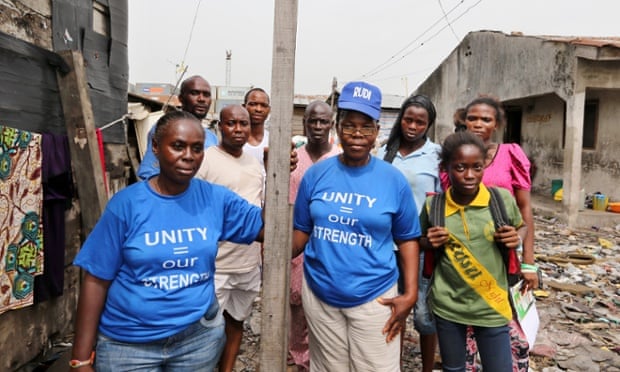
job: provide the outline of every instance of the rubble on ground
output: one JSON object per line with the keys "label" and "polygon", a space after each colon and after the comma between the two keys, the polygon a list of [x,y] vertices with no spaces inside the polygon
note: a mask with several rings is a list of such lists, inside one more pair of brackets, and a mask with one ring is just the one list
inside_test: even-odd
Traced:
{"label": "rubble on ground", "polygon": [[[535,292],[540,325],[536,341],[530,352],[530,369],[537,372],[582,371],[620,371],[620,264],[620,224],[614,228],[592,227],[588,229],[572,230],[555,219],[536,212],[535,220],[536,228],[536,263],[543,273],[543,288]],[[251,372],[258,371],[260,360],[260,298],[256,303],[252,316],[244,326],[244,338],[235,368],[235,372]],[[418,371],[422,369],[417,338],[410,316],[404,342],[402,371]],[[61,350],[50,353],[41,361],[33,362],[29,367],[36,365],[38,369],[27,369],[42,371],[52,364],[48,371],[55,370],[55,360],[70,350],[70,344],[63,343]],[[65,359],[60,367],[56,370],[66,370]],[[292,366],[287,372],[296,372]]]}
{"label": "rubble on ground", "polygon": [[613,229],[593,226],[588,230],[571,230],[551,218],[536,217],[536,261],[543,274],[543,290],[534,292],[537,296],[537,307],[540,318],[540,326],[536,343],[530,352],[533,362],[531,366],[533,370],[550,371],[558,370],[581,371],[620,371],[620,313],[618,309],[620,305],[620,226]]}
{"label": "rubble on ground", "polygon": [[[615,228],[600,228],[594,225],[589,229],[570,229],[554,218],[539,215],[535,217],[536,231],[536,263],[542,271],[543,288],[535,292],[540,325],[536,341],[530,352],[530,370],[544,372],[575,371],[583,372],[620,371],[620,225]],[[260,305],[258,301],[251,321],[246,323],[242,349],[236,368],[236,372],[250,372],[258,370],[260,354]],[[403,371],[420,371],[421,365],[417,335],[410,320],[404,343]]]}

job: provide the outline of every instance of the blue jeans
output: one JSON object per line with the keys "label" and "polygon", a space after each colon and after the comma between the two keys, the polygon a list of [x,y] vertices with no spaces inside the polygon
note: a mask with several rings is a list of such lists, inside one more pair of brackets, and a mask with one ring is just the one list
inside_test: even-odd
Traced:
{"label": "blue jeans", "polygon": [[99,372],[135,371],[154,372],[172,371],[176,372],[213,371],[218,362],[225,343],[224,318],[215,299],[213,304],[201,319],[175,335],[149,343],[129,343],[117,341],[100,334],[97,341],[95,369]]}
{"label": "blue jeans", "polygon": [[[498,327],[484,327],[474,326],[473,328],[480,355],[482,366],[484,371],[504,372],[512,372],[512,355],[510,342],[509,329],[507,325]],[[435,317],[443,368],[444,371],[449,371],[462,372],[466,371],[465,365],[466,353],[466,339],[467,325],[452,322],[435,315]]]}
{"label": "blue jeans", "polygon": [[[414,324],[415,328],[419,333],[421,335],[431,335],[436,333],[434,318],[428,303],[428,296],[430,289],[432,278],[424,278],[422,268],[424,267],[424,263],[426,252],[420,252],[420,259],[418,281],[418,297],[414,309]],[[430,251],[427,253],[431,254],[434,252]]]}

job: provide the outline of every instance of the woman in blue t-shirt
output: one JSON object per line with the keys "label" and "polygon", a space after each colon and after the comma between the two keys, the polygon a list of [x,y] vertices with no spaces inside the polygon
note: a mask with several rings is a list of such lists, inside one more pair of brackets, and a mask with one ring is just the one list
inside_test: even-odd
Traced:
{"label": "woman in blue t-shirt", "polygon": [[223,240],[246,244],[263,238],[263,222],[260,208],[252,205],[227,188],[193,178],[202,163],[204,151],[204,129],[192,114],[185,112],[173,112],[165,115],[157,122],[153,142],[153,151],[160,163],[160,173],[148,180],[131,185],[114,195],[74,261],[85,273],[79,297],[71,366],[88,370],[93,369],[93,348],[96,344],[96,371],[153,370],[198,371],[214,370],[225,341],[223,318],[216,299],[213,280],[218,241]]}
{"label": "woman in blue t-shirt", "polygon": [[[370,154],[377,137],[381,105],[381,91],[376,87],[364,82],[351,82],[343,87],[338,103],[337,131],[343,153],[317,163],[307,170],[300,184],[295,205],[293,243],[293,255],[304,252],[304,276],[302,286],[302,301],[309,326],[310,371],[394,371],[400,369],[400,332],[417,297],[418,265],[419,255],[417,239],[420,234],[418,215],[409,184],[400,171]],[[397,294],[398,271],[393,250],[394,241],[398,245],[405,273],[403,294]]]}

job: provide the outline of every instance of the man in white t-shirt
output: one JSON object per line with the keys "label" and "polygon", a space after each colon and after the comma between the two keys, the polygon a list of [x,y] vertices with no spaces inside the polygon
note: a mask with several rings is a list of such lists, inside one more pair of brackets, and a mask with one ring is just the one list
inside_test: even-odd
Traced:
{"label": "man in white t-shirt", "polygon": [[[232,371],[242,341],[244,320],[250,316],[253,302],[259,293],[261,282],[261,245],[257,242],[247,245],[225,242],[220,242],[216,259],[215,286],[216,294],[225,318],[226,343],[219,364],[219,371]],[[213,183],[225,186],[238,194],[252,204],[259,206],[263,203],[264,171],[262,164],[244,149],[250,135],[250,115],[246,109],[240,105],[229,105],[221,110],[219,128],[221,135],[220,144],[206,149],[203,162],[196,176]]]}
{"label": "man in white t-shirt", "polygon": [[270,112],[270,99],[267,93],[261,88],[252,88],[245,94],[243,106],[246,108],[250,116],[251,130],[248,140],[244,147],[244,151],[256,157],[264,166],[265,159],[264,155],[265,149],[269,144],[269,131],[264,127]]}

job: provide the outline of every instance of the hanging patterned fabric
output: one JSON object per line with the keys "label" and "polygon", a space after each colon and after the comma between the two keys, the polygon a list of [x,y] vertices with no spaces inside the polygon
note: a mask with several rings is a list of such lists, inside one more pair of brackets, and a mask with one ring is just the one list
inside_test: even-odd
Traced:
{"label": "hanging patterned fabric", "polygon": [[33,289],[34,277],[43,273],[43,236],[41,215],[42,207],[41,158],[41,135],[0,125],[0,313],[10,310],[28,306],[33,303]]}

